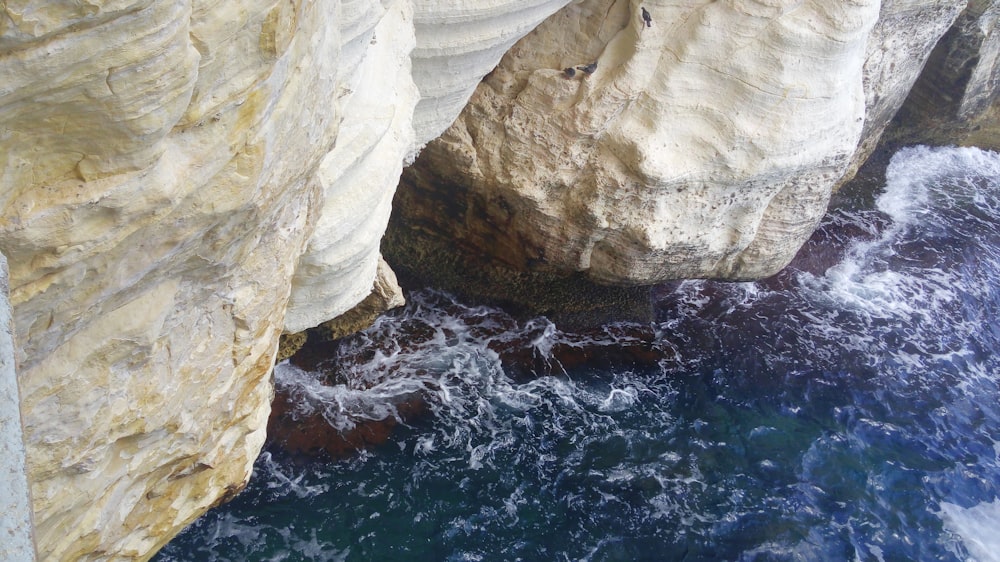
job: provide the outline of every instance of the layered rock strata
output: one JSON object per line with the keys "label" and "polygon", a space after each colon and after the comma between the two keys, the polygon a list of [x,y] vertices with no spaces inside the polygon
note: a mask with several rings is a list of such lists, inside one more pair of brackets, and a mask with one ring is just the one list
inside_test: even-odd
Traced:
{"label": "layered rock strata", "polygon": [[421,95],[414,118],[414,126],[418,148],[438,137],[453,121],[466,104],[482,77],[494,68],[511,46],[545,19],[567,4],[571,0],[493,0],[472,2],[416,2],[414,22],[416,46],[412,54],[413,66],[413,77]]}
{"label": "layered rock strata", "polygon": [[[497,0],[476,2],[413,2],[412,12],[398,18],[383,18],[376,28],[354,24],[355,33],[346,42],[341,95],[345,101],[344,118],[336,145],[323,161],[316,177],[323,190],[323,205],[318,222],[295,273],[285,330],[294,334],[346,313],[371,291],[379,260],[378,242],[388,222],[393,194],[404,164],[409,163],[421,147],[441,133],[456,118],[482,77],[494,67],[511,45],[569,0]],[[364,57],[364,65],[350,64]]]}
{"label": "layered rock strata", "polygon": [[[380,288],[371,305],[391,306],[399,302],[391,271],[380,273],[378,245],[401,168],[423,142],[452,121],[476,83],[512,43],[565,2],[478,2],[471,9],[438,3],[362,0],[332,2],[256,0],[197,1],[121,0],[82,3],[11,1],[0,9],[0,249],[9,257],[11,296],[37,543],[41,559],[145,559],[192,519],[242,488],[263,442],[272,391],[270,373],[280,333],[315,325],[346,312]],[[433,91],[425,111],[418,109],[419,85]],[[415,79],[411,57],[416,51],[422,70]],[[463,64],[449,69],[451,54]],[[429,41],[420,52],[417,35]]]}
{"label": "layered rock strata", "polygon": [[262,443],[271,395],[269,372],[289,290],[289,281],[316,215],[319,192],[312,174],[336,138],[339,116],[327,97],[313,99],[313,92],[336,92],[340,45],[339,12],[333,5],[244,0],[198,4],[153,1],[92,4],[5,2],[0,63],[0,169],[0,246],[8,256],[28,465],[39,555],[46,560],[142,559],[212,505],[237,492],[246,481]]}
{"label": "layered rock strata", "polygon": [[516,44],[478,89],[454,125],[428,146],[403,178],[393,227],[405,241],[429,233],[430,245],[436,240],[515,272],[536,272],[569,278],[582,275],[599,284],[642,285],[682,278],[753,279],[775,274],[791,259],[824,213],[832,190],[862,161],[902,102],[939,37],[948,29],[966,3],[947,0],[881,3],[873,0],[642,2],[653,20],[645,26],[638,2],[587,0],[569,5]]}
{"label": "layered rock strata", "polygon": [[[390,271],[381,267],[378,248],[400,172],[425,143],[449,126],[475,88],[473,101],[441,140],[429,145],[412,175],[400,212],[411,231],[433,232],[447,252],[416,247],[403,260],[445,255],[457,248],[492,256],[481,272],[506,267],[529,293],[542,275],[563,285],[554,309],[579,300],[623,301],[643,291],[597,288],[589,282],[631,285],[684,276],[755,277],[780,269],[819,219],[832,186],[866,155],[864,143],[897,108],[931,46],[966,2],[848,0],[646,2],[652,26],[643,25],[638,2],[512,0],[444,1],[114,0],[82,3],[9,0],[0,12],[0,249],[9,259],[15,348],[39,558],[52,560],[145,559],[189,521],[242,488],[263,441],[272,392],[270,372],[280,335],[337,318],[354,325],[374,309],[400,302]],[[961,107],[981,107],[975,88],[987,73],[996,1],[974,0],[967,30],[984,30]],[[503,63],[476,87],[509,48]]]}
{"label": "layered rock strata", "polygon": [[360,18],[346,28],[342,62],[333,70],[341,76],[336,94],[341,105],[338,135],[332,149],[324,155],[314,177],[321,190],[317,221],[295,271],[284,327],[287,332],[298,332],[343,314],[367,296],[372,289],[380,257],[378,243],[387,222],[395,183],[401,172],[404,158],[414,145],[412,119],[418,93],[410,75],[409,54],[414,45],[412,12],[406,4],[399,2],[386,16],[380,17],[377,10],[369,10],[366,18]]}

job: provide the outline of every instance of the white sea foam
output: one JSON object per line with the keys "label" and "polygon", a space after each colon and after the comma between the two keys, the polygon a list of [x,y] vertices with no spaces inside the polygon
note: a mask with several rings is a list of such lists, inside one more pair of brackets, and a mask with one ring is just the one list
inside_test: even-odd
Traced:
{"label": "white sea foam", "polygon": [[422,380],[408,378],[383,380],[366,388],[352,388],[344,384],[330,385],[322,382],[319,374],[305,371],[284,361],[274,368],[275,384],[290,394],[293,400],[295,415],[308,415],[319,412],[332,427],[341,431],[352,429],[358,419],[380,420],[392,417],[399,418],[395,404],[395,400],[421,391],[425,388]]}
{"label": "white sea foam", "polygon": [[938,514],[947,530],[958,536],[968,552],[971,561],[980,562],[1000,562],[1000,499],[992,502],[984,502],[968,508],[963,508],[953,503],[941,502]]}
{"label": "white sea foam", "polygon": [[[874,236],[852,240],[843,259],[820,275],[801,271],[798,276],[803,297],[837,314],[810,327],[860,350],[871,351],[878,338],[904,337],[908,341],[938,341],[939,349],[920,349],[919,361],[927,356],[952,357],[966,352],[960,347],[963,336],[978,331],[980,322],[965,312],[969,300],[989,300],[988,291],[1000,262],[992,243],[982,244],[978,237],[995,235],[1000,202],[1000,154],[972,148],[932,148],[920,146],[903,149],[894,156],[886,174],[888,183],[876,202],[878,208],[890,221],[859,215],[852,218],[854,228],[863,228]],[[898,351],[897,344],[886,349],[900,365],[916,368],[913,355]],[[868,330],[845,324],[841,313],[854,314]],[[912,326],[926,334],[893,333],[894,326]]]}
{"label": "white sea foam", "polygon": [[307,484],[303,483],[308,474],[304,471],[294,475],[290,467],[284,466],[275,461],[269,451],[261,452],[258,462],[258,468],[262,468],[266,474],[257,476],[263,476],[266,480],[268,488],[280,490],[284,494],[292,494],[301,499],[314,497],[324,493],[330,488],[328,484]]}
{"label": "white sea foam", "polygon": [[[887,189],[877,200],[878,208],[889,215],[896,224],[906,225],[923,219],[925,214],[933,212],[936,199],[952,197],[967,197],[974,201],[985,202],[983,190],[996,189],[1000,176],[1000,153],[970,147],[939,147],[915,146],[902,149],[894,155],[886,171]],[[935,189],[945,183],[956,185],[961,188],[951,192]]]}
{"label": "white sea foam", "polygon": [[612,388],[605,399],[600,403],[600,411],[612,412],[624,410],[632,406],[638,401],[639,393],[637,389],[633,386],[629,386],[624,388]]}

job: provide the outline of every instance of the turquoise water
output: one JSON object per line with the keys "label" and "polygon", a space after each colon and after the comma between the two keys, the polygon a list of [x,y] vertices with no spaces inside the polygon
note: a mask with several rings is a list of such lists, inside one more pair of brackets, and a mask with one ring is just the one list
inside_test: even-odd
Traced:
{"label": "turquoise water", "polygon": [[[678,282],[653,289],[658,319],[649,325],[619,325],[588,333],[566,332],[542,318],[520,323],[498,309],[468,306],[430,290],[412,295],[408,306],[343,344],[321,374],[306,372],[286,363],[275,368],[276,383],[295,397],[302,413],[321,412],[333,427],[347,429],[360,420],[400,416],[394,405],[419,396],[427,411],[401,420],[387,442],[338,461],[302,461],[274,449],[262,454],[249,487],[232,502],[207,514],[169,544],[155,560],[762,560],[1000,560],[1000,361],[1000,155],[971,149],[916,148],[895,155],[878,198],[839,193],[820,229],[791,266],[773,279],[755,283]],[[585,362],[568,366],[566,350],[586,350]],[[331,387],[317,382],[332,372],[345,382]]]}

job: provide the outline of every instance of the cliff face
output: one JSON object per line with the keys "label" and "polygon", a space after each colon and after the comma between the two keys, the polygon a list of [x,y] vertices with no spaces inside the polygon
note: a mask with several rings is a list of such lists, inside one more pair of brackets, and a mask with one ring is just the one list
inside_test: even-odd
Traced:
{"label": "cliff face", "polygon": [[[40,3],[14,0],[4,3],[0,21],[0,249],[8,258],[28,463],[39,553],[47,560],[146,558],[191,520],[243,487],[261,446],[272,392],[269,374],[280,332],[301,329],[343,313],[369,295],[379,268],[378,246],[403,161],[456,116],[475,84],[515,41],[563,2],[489,3],[471,11],[438,4],[415,13],[411,2],[234,0],[181,2],[149,0]],[[425,72],[414,80],[413,67],[437,68],[451,53],[462,59],[461,72]],[[418,34],[443,43],[414,53]],[[423,97],[430,109],[416,113],[420,85],[435,91]]]}
{"label": "cliff face", "polygon": [[[417,150],[444,130],[461,110],[481,77],[492,69],[510,46],[538,23],[565,4],[567,0],[495,1],[487,2],[445,2],[393,3],[397,16],[353,25],[344,50],[347,65],[339,68],[342,79],[343,119],[335,146],[324,157],[315,177],[322,190],[320,216],[295,274],[285,327],[290,332],[300,331],[345,313],[371,292],[379,257],[379,241],[388,221],[393,194],[404,164],[411,161]],[[359,2],[345,3],[344,15],[353,14]]]}
{"label": "cliff face", "polygon": [[100,6],[91,4],[7,2],[3,20],[0,105],[2,175],[0,245],[8,260],[38,549],[44,560],[146,556],[178,529],[245,482],[263,440],[271,393],[268,375],[292,273],[316,213],[320,192],[312,174],[338,134],[339,109],[311,93],[336,91],[340,43],[337,11],[326,5],[237,1],[217,3],[115,2]]}
{"label": "cliff face", "polygon": [[757,278],[778,272],[791,259],[822,217],[833,188],[867,157],[892,115],[899,109],[935,43],[963,9],[963,3],[950,0],[881,3],[876,0],[768,2],[642,2],[652,21],[644,26],[639,2],[586,0],[568,6],[519,42],[480,86],[454,125],[427,147],[405,178],[398,207],[399,223],[458,241],[470,253],[482,252],[513,270],[583,274],[601,284],[643,285],[680,277]]}
{"label": "cliff face", "polygon": [[892,126],[887,133],[887,142],[896,145],[911,143],[944,144],[964,144],[1000,150],[1000,104],[997,97],[1000,83],[1000,2],[989,0],[970,0],[967,8],[937,44],[928,61],[925,71],[909,93],[903,106],[893,119]]}
{"label": "cliff face", "polygon": [[[279,336],[344,314],[373,290],[391,294],[391,275],[381,263],[378,248],[400,172],[424,144],[449,129],[423,152],[404,193],[404,215],[413,225],[523,271],[581,272],[602,283],[640,284],[677,276],[750,277],[772,273],[789,259],[823,212],[832,187],[864,157],[912,84],[935,42],[964,7],[964,1],[920,0],[646,2],[653,26],[642,26],[639,3],[555,0],[458,2],[258,0],[191,1],[131,0],[80,3],[9,0],[0,14],[0,249],[9,261],[17,366],[38,547],[42,559],[145,559],[191,520],[243,487],[263,440],[271,395],[270,370]],[[983,56],[970,83],[995,87],[995,60]],[[567,76],[562,69],[594,63],[597,70]],[[998,3],[977,1],[988,20]],[[503,63],[477,86],[507,51]]]}

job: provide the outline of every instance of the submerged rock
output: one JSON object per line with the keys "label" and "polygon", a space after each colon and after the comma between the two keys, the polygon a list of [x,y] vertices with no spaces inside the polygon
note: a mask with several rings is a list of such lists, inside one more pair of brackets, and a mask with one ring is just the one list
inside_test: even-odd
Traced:
{"label": "submerged rock", "polygon": [[[268,447],[300,458],[341,459],[354,454],[361,450],[382,445],[388,441],[399,422],[396,417],[388,417],[377,420],[357,418],[350,429],[340,429],[332,427],[321,411],[300,412],[301,398],[285,391],[279,387],[272,403],[272,410],[268,423]],[[393,404],[403,420],[425,413],[424,401],[415,396]]]}

